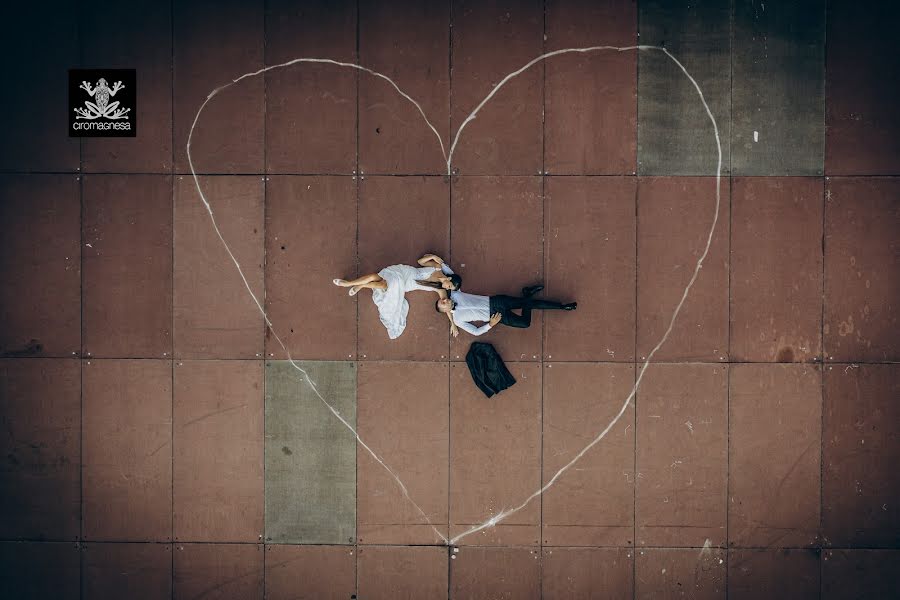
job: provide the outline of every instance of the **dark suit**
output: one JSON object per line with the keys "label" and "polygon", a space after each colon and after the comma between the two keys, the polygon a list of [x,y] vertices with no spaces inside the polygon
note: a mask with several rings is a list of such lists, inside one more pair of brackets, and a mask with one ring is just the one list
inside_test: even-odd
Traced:
{"label": "dark suit", "polygon": [[[527,328],[531,325],[531,313],[532,309],[545,310],[561,310],[565,308],[562,303],[526,297],[518,297],[503,295],[498,295],[489,297],[490,307],[490,314],[501,313],[501,323],[510,327]],[[522,309],[522,315],[517,315],[511,311],[515,309]]]}
{"label": "dark suit", "polygon": [[473,342],[466,356],[466,362],[476,386],[489,398],[498,393],[512,386],[516,381],[506,367],[499,355],[491,344],[478,342]]}

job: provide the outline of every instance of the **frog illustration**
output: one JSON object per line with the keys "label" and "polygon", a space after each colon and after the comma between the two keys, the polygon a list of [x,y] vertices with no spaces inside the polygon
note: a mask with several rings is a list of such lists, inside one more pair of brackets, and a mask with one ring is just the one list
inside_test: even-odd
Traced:
{"label": "frog illustration", "polygon": [[125,87],[121,81],[117,81],[111,89],[104,78],[100,78],[94,88],[88,81],[82,81],[80,88],[86,91],[90,96],[94,97],[96,102],[86,101],[85,108],[74,108],[78,119],[94,119],[98,118],[119,119],[126,118],[130,108],[118,108],[120,103],[116,101],[109,103],[110,98]]}

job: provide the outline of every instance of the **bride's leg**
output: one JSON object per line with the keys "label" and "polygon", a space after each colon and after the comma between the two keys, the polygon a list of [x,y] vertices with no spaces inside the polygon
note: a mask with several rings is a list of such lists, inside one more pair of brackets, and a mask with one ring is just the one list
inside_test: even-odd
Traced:
{"label": "bride's leg", "polygon": [[381,278],[379,281],[356,285],[352,286],[347,295],[353,296],[357,294],[361,289],[379,289],[383,290],[387,289],[387,282]]}
{"label": "bride's leg", "polygon": [[377,281],[382,281],[382,278],[378,274],[372,273],[352,280],[336,279],[332,280],[334,284],[341,287],[348,287],[364,285],[370,283]]}

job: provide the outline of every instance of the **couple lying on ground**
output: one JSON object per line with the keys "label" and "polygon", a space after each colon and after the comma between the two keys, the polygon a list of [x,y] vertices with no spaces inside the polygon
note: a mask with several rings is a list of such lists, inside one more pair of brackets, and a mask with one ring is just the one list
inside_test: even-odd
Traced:
{"label": "couple lying on ground", "polygon": [[[366,275],[353,280],[333,279],[335,285],[349,288],[349,295],[353,296],[365,288],[371,289],[373,301],[378,308],[380,319],[392,340],[399,337],[405,329],[409,306],[404,294],[413,291],[427,291],[437,293],[436,310],[449,316],[452,336],[458,336],[458,326],[474,336],[482,335],[499,323],[510,327],[525,328],[530,327],[532,310],[575,310],[578,304],[574,302],[565,304],[532,298],[544,288],[538,285],[523,288],[521,297],[503,295],[485,296],[461,292],[462,279],[439,257],[433,254],[427,254],[418,260],[419,267],[404,265],[393,265],[382,269],[379,273]],[[519,315],[512,311],[520,309],[523,313]]]}

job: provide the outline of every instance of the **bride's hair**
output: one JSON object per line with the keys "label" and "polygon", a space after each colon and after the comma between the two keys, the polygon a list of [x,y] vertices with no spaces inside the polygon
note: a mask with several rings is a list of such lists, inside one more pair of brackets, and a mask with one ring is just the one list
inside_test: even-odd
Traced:
{"label": "bride's hair", "polygon": [[[423,286],[438,289],[443,288],[440,282],[429,281],[425,280],[417,280],[416,283]],[[462,280],[460,276],[455,274],[449,276],[449,278],[454,287],[452,288],[455,290],[459,290],[461,286]]]}

